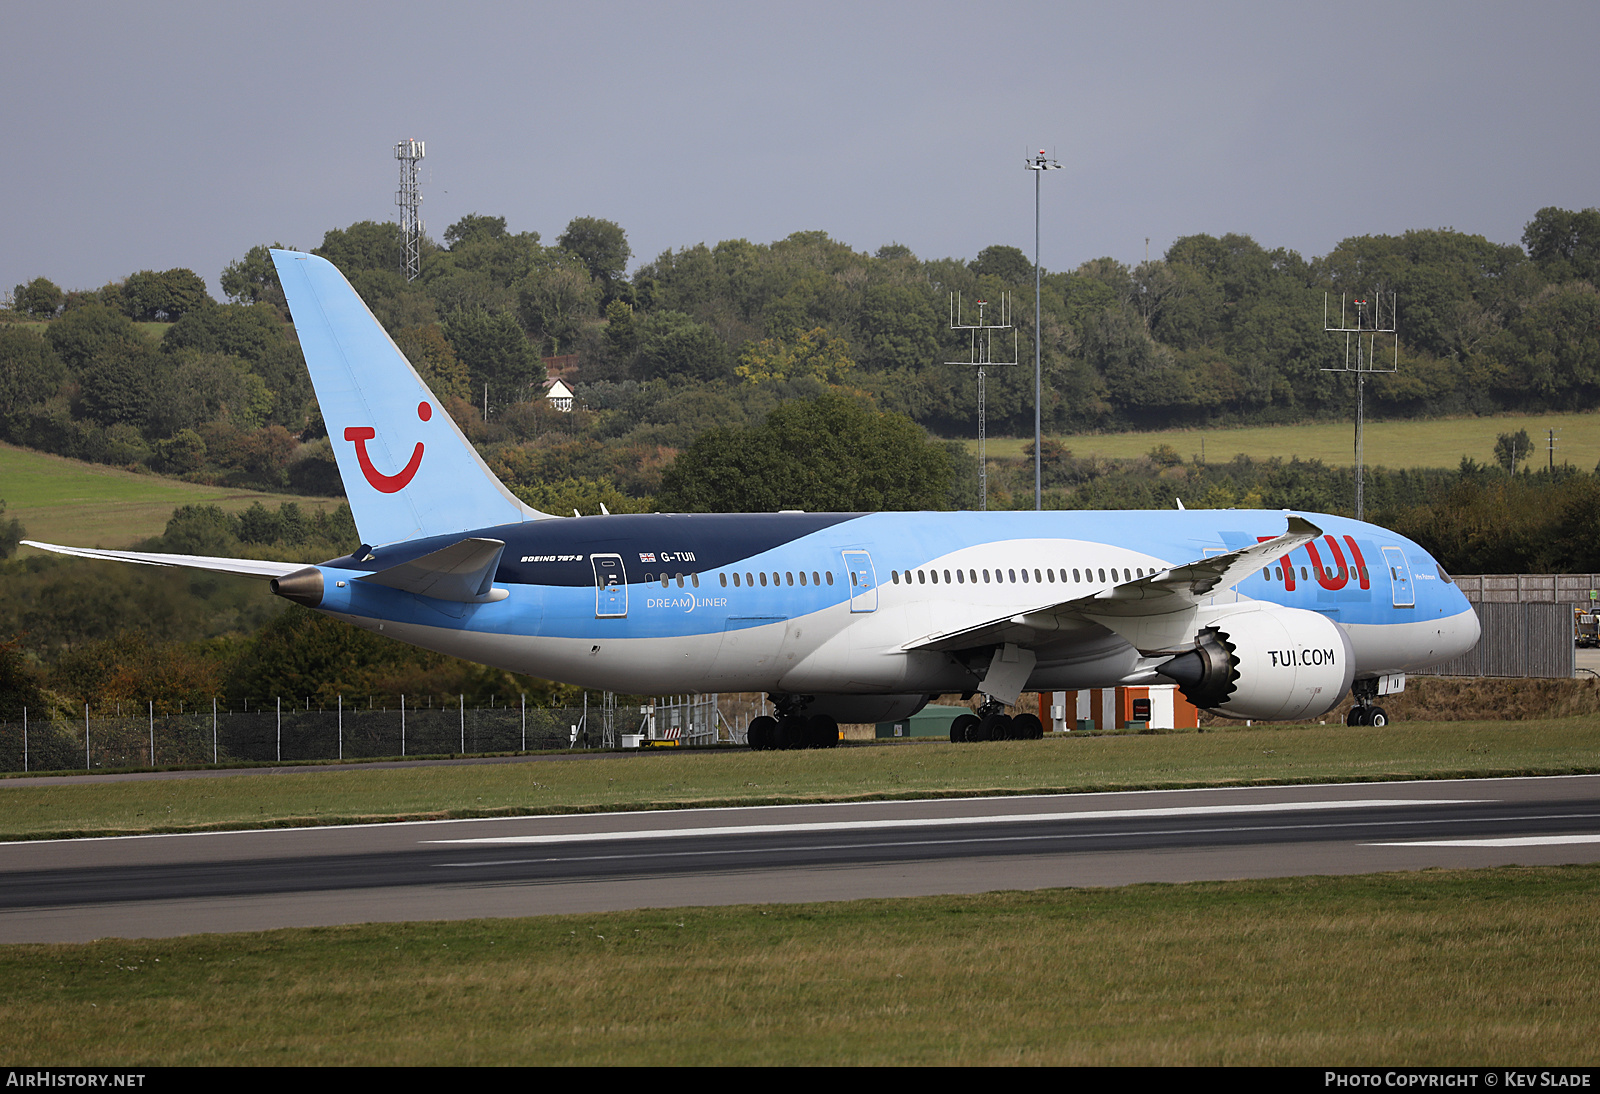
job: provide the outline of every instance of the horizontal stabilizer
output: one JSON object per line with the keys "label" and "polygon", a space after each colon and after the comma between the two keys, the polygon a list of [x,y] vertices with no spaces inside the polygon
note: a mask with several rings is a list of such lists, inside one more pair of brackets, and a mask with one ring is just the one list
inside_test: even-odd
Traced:
{"label": "horizontal stabilizer", "polygon": [[59,554],[92,559],[160,566],[181,567],[253,577],[272,578],[281,577],[303,568],[305,564],[299,563],[172,554],[80,548],[50,544],[29,540],[21,540],[22,544]]}
{"label": "horizontal stabilizer", "polygon": [[1099,623],[1123,634],[1129,629],[1119,621],[1172,615],[1195,608],[1207,598],[1228,589],[1283,556],[1322,535],[1321,529],[1302,517],[1290,515],[1285,535],[1242,549],[1176,566],[1071,600],[1046,605],[940,634],[930,635],[902,647],[909,651],[928,650],[951,651],[1011,643],[1026,647],[1036,642],[1039,636],[1085,622]]}
{"label": "horizontal stabilizer", "polygon": [[510,594],[491,587],[505,545],[504,541],[484,538],[467,538],[445,548],[406,562],[363,576],[357,580],[432,598],[469,603],[496,602]]}

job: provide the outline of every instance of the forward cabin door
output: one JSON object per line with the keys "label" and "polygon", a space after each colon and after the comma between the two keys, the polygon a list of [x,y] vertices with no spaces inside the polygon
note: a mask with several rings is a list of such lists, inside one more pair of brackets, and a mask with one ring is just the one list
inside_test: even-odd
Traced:
{"label": "forward cabin door", "polygon": [[591,558],[596,584],[596,618],[623,617],[627,616],[627,582],[622,559],[619,554],[592,554]]}
{"label": "forward cabin door", "polygon": [[842,553],[851,588],[851,613],[873,613],[879,604],[874,568],[868,552],[863,550],[849,550]]}
{"label": "forward cabin door", "polygon": [[1414,592],[1408,565],[1401,548],[1395,547],[1383,547],[1383,552],[1386,564],[1391,576],[1392,596],[1392,604],[1396,607],[1414,607]]}

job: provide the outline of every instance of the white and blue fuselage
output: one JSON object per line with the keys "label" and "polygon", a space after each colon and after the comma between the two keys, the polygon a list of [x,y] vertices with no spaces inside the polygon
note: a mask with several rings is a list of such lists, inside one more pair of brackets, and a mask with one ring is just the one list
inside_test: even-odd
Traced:
{"label": "white and blue fuselage", "polygon": [[1351,691],[1368,704],[1379,679],[1441,663],[1473,648],[1479,621],[1464,597],[1424,549],[1382,528],[1335,516],[1236,510],[1184,511],[550,516],[524,505],[495,477],[339,271],[315,255],[272,252],[363,544],[356,553],[315,566],[54,547],[65,553],[268,576],[279,595],[401,641],[544,678],[617,692],[766,691],[796,726],[807,717],[857,722],[905,715],[939,693],[983,693],[986,711],[1016,703],[1022,691],[1176,681],[1197,706],[1238,717],[1287,719],[1323,714]]}

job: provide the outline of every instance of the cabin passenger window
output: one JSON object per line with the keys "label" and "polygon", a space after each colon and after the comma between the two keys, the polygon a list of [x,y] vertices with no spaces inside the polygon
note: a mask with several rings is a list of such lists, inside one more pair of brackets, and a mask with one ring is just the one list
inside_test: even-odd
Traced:
{"label": "cabin passenger window", "polygon": [[899,571],[893,569],[891,572],[892,584],[899,584],[900,580]]}
{"label": "cabin passenger window", "polygon": [[727,587],[728,583],[727,574],[722,572],[719,576],[720,582],[722,587]]}
{"label": "cabin passenger window", "polygon": [[684,575],[680,573],[674,575],[677,587],[681,589],[684,587]]}
{"label": "cabin passenger window", "polygon": [[760,583],[763,588],[767,585],[767,574],[764,572],[760,572]]}
{"label": "cabin passenger window", "polygon": [[855,571],[851,571],[850,574],[852,586],[856,586],[859,584],[858,580],[858,576]]}
{"label": "cabin passenger window", "polygon": [[919,584],[926,584],[926,575],[924,571],[918,570],[917,572],[917,579]]}
{"label": "cabin passenger window", "polygon": [[807,584],[806,575],[804,571],[799,571],[799,578],[801,586],[806,586]]}
{"label": "cabin passenger window", "polygon": [[1008,569],[1006,572],[1009,580],[1014,583],[1017,581],[1015,569]]}
{"label": "cabin passenger window", "polygon": [[812,581],[813,585],[820,585],[821,583],[818,572],[814,571],[812,573]]}
{"label": "cabin passenger window", "polygon": [[964,583],[965,580],[964,572],[958,569],[955,572],[957,583]]}
{"label": "cabin passenger window", "polygon": [[787,585],[792,586],[794,585],[794,576],[792,572],[786,572],[785,576]]}
{"label": "cabin passenger window", "polygon": [[700,584],[698,578],[698,574],[691,574],[691,580],[693,587],[698,588]]}
{"label": "cabin passenger window", "polygon": [[1103,567],[1098,570],[1099,579],[1102,583],[1106,581],[1106,573]]}
{"label": "cabin passenger window", "polygon": [[826,573],[826,581],[827,585],[832,586],[834,583],[834,576],[831,571]]}
{"label": "cabin passenger window", "polygon": [[951,582],[951,577],[950,572],[948,569],[944,571],[944,580],[947,585]]}

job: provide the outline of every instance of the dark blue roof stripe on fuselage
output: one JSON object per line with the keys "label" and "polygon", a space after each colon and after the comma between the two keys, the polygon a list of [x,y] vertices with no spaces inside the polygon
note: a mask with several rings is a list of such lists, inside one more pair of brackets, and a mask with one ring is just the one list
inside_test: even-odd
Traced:
{"label": "dark blue roof stripe on fuselage", "polygon": [[772,514],[623,514],[534,521],[394,544],[374,549],[371,560],[357,561],[355,554],[328,561],[326,566],[372,573],[442,549],[470,536],[504,540],[506,545],[495,579],[497,584],[532,584],[552,586],[592,586],[596,582],[591,555],[621,555],[630,581],[640,581],[643,573],[695,573],[730,566],[822,530],[865,515],[857,513],[780,513]]}

